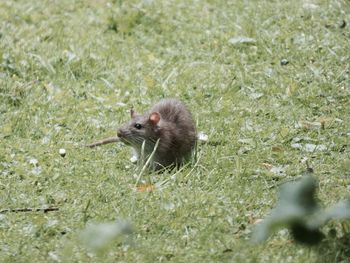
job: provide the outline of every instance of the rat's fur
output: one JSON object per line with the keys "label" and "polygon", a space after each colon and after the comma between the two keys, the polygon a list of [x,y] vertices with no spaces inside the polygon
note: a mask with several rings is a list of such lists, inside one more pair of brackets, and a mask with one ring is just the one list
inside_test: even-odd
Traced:
{"label": "rat's fur", "polygon": [[159,143],[152,161],[152,168],[157,169],[174,165],[178,166],[189,160],[191,154],[194,149],[196,140],[196,129],[191,114],[182,102],[176,99],[164,99],[155,104],[151,110],[142,114],[138,114],[131,110],[131,120],[118,130],[118,136],[122,142],[133,147],[140,157],[143,143],[145,141],[144,153],[147,158],[151,154],[158,139]]}

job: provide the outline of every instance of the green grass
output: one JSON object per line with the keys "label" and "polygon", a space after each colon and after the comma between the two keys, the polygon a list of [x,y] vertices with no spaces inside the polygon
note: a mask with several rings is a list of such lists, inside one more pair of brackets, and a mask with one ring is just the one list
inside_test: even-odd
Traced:
{"label": "green grass", "polygon": [[[319,248],[311,249],[290,243],[288,234],[280,232],[264,245],[253,246],[248,243],[255,221],[265,217],[276,202],[277,184],[297,178],[306,169],[300,159],[307,157],[320,184],[319,197],[327,205],[349,196],[350,79],[349,74],[350,4],[347,0],[283,1],[182,1],[96,1],[22,1],[2,0],[0,8],[0,209],[57,206],[60,211],[44,213],[36,212],[0,214],[0,262],[19,262],[152,262],[163,261],[184,262],[289,262],[350,261],[349,251],[340,248],[337,239],[327,240],[328,249]],[[199,162],[179,172],[146,175],[140,179],[164,184],[150,193],[135,192],[136,167],[129,162],[129,148],[119,144],[104,146],[95,150],[87,149],[83,145],[114,134],[118,125],[128,119],[127,109],[132,105],[141,112],[162,97],[179,97],[190,107],[197,122],[198,130],[210,135],[208,143],[200,143],[198,148]],[[124,218],[133,224],[132,243],[117,241],[100,253],[89,251],[79,239],[81,232],[90,224],[113,221]],[[304,129],[297,126],[299,121],[319,121],[325,120],[325,129]],[[323,145],[326,150],[310,152],[292,147],[292,143]],[[279,177],[266,170],[261,163],[284,167],[286,176]],[[235,45],[228,43],[232,37],[252,37],[256,43]],[[63,159],[58,153],[60,148],[66,148],[67,156]],[[335,222],[338,237],[344,234]],[[286,65],[279,64],[282,58],[290,62]]]}

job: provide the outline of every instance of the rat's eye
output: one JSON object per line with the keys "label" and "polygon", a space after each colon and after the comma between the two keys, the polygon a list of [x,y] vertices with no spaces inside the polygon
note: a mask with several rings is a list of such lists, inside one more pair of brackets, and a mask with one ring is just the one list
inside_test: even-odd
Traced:
{"label": "rat's eye", "polygon": [[133,126],[137,129],[141,129],[142,127],[143,126],[139,123],[137,123]]}

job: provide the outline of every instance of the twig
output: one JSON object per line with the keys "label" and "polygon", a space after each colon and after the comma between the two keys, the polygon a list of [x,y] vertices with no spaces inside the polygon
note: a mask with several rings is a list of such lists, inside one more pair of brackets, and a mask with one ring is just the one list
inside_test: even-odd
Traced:
{"label": "twig", "polygon": [[86,145],[88,147],[93,148],[97,146],[99,146],[110,143],[118,142],[120,141],[119,137],[110,137],[94,143]]}
{"label": "twig", "polygon": [[57,211],[60,209],[57,207],[50,207],[48,208],[22,208],[6,209],[0,210],[0,214],[12,212],[16,213],[19,212],[41,212],[41,211],[45,213],[52,211]]}

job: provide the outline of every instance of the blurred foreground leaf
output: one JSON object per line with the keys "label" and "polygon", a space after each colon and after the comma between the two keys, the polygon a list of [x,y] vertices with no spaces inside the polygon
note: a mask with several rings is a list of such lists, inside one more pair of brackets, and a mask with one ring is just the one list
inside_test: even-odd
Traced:
{"label": "blurred foreground leaf", "polygon": [[90,224],[81,234],[81,239],[85,246],[90,249],[94,251],[100,251],[104,249],[114,241],[121,239],[132,233],[132,228],[130,223],[126,221],[120,220],[119,221],[110,223]]}
{"label": "blurred foreground leaf", "polygon": [[350,219],[350,199],[346,199],[346,200],[341,201],[327,209],[324,213],[324,218],[325,222],[336,219],[337,220],[343,220]]}
{"label": "blurred foreground leaf", "polygon": [[288,228],[294,240],[302,244],[311,245],[317,244],[323,239],[324,235],[321,231],[320,228],[330,220],[343,220],[350,219],[350,200],[342,201],[326,210],[321,210],[318,205],[315,197],[316,187],[316,180],[310,176],[304,176],[302,179],[296,182],[286,184],[281,187],[280,195],[278,203],[275,209],[273,209],[271,215],[260,224],[255,230],[252,238],[254,242],[260,242],[264,241],[279,228]]}

